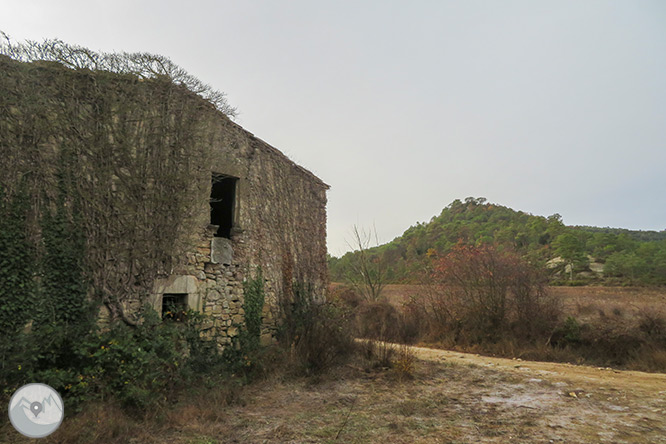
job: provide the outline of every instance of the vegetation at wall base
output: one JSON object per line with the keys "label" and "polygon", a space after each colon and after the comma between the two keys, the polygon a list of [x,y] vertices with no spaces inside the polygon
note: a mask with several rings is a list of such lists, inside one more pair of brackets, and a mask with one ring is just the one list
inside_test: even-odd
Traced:
{"label": "vegetation at wall base", "polygon": [[228,370],[235,376],[242,377],[244,381],[249,381],[265,372],[263,355],[265,351],[260,346],[260,338],[263,319],[262,317],[265,300],[264,285],[264,280],[261,268],[258,268],[254,277],[246,280],[244,284],[244,325],[234,325],[238,330],[238,335],[232,339],[232,344],[224,349],[222,357]]}
{"label": "vegetation at wall base", "polygon": [[265,300],[264,285],[264,280],[261,268],[258,268],[255,277],[246,281],[244,285],[244,302],[243,306],[244,310],[245,326],[248,335],[248,339],[254,347],[258,347],[260,339],[263,319],[262,317]]}
{"label": "vegetation at wall base", "polygon": [[[9,195],[0,188],[0,275],[2,303],[0,307],[0,331],[5,339],[0,342],[0,382],[5,400],[22,384],[38,381],[51,385],[64,396],[67,411],[75,412],[91,402],[112,400],[124,409],[143,415],[177,401],[186,393],[199,387],[235,386],[246,383],[269,372],[271,367],[284,368],[279,362],[292,359],[301,374],[319,373],[340,362],[340,357],[354,348],[350,337],[343,329],[334,307],[314,302],[308,284],[294,284],[296,306],[290,306],[289,318],[283,327],[291,339],[281,347],[260,348],[264,297],[264,280],[260,270],[246,282],[244,294],[245,321],[234,344],[219,351],[217,337],[205,339],[201,336],[202,315],[192,311],[163,319],[149,306],[143,306],[132,326],[117,318],[107,325],[97,325],[99,302],[90,296],[93,289],[85,259],[87,254],[82,222],[77,211],[78,201],[63,177],[54,199],[50,200],[37,223],[28,223],[32,196],[19,189]],[[296,356],[290,356],[291,344],[296,344]]]}
{"label": "vegetation at wall base", "polygon": [[354,338],[350,322],[350,314],[344,307],[332,300],[325,301],[317,300],[309,284],[296,281],[292,287],[292,294],[279,302],[283,320],[278,335],[278,339],[281,344],[289,349],[298,373],[307,375],[320,374],[345,361],[355,350]]}

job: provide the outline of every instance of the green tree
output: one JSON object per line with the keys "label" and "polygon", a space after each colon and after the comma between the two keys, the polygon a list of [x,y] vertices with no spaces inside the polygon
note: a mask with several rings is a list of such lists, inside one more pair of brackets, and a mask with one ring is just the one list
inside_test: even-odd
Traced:
{"label": "green tree", "polygon": [[608,276],[623,277],[633,284],[641,277],[645,278],[647,275],[647,265],[646,261],[634,252],[617,252],[610,255],[606,261],[604,271]]}
{"label": "green tree", "polygon": [[569,233],[559,235],[554,241],[553,246],[556,254],[562,258],[568,266],[571,280],[573,280],[573,273],[574,269],[587,264],[587,259],[585,253],[584,245],[577,236]]}

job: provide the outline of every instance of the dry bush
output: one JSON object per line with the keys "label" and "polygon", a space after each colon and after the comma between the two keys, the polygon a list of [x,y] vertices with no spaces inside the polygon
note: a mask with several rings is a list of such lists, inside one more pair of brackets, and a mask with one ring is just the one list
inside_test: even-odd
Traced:
{"label": "dry bush", "polygon": [[402,310],[387,302],[364,302],[354,311],[355,315],[355,334],[359,337],[399,343],[412,343],[419,338],[420,326],[418,320],[411,316],[408,311]]}
{"label": "dry bush", "polygon": [[334,303],[353,309],[357,307],[362,304],[362,299],[356,292],[352,287],[345,285],[337,285],[331,288],[328,295],[328,300]]}
{"label": "dry bush", "polygon": [[474,247],[460,244],[444,257],[435,260],[433,271],[427,278],[424,294],[408,303],[411,316],[418,316],[428,328],[427,336],[433,339],[450,338],[453,342],[465,344],[494,343],[508,336],[524,342],[532,342],[547,338],[559,320],[561,310],[555,299],[546,292],[546,280],[542,272],[529,264],[514,253],[497,249],[491,246]]}
{"label": "dry bush", "polygon": [[416,355],[412,349],[408,346],[403,344],[398,346],[397,349],[396,355],[393,361],[393,367],[400,380],[407,379],[412,379],[413,377],[416,360]]}
{"label": "dry bush", "polygon": [[624,333],[603,329],[591,330],[591,332],[595,332],[584,338],[584,342],[581,348],[582,353],[589,361],[606,366],[625,366],[631,361],[634,354],[645,345],[645,340],[630,332]]}
{"label": "dry bush", "polygon": [[143,435],[149,435],[150,431],[145,429],[145,424],[141,424],[137,419],[132,417],[125,412],[118,403],[111,401],[101,403],[89,404],[84,411],[64,422],[55,433],[45,438],[44,443],[81,443],[79,444],[96,442],[124,444]]}
{"label": "dry bush", "polygon": [[520,349],[520,354],[516,356],[526,360],[537,361],[564,362],[579,364],[584,363],[584,358],[575,350],[569,347],[560,348],[547,345],[540,345],[536,344],[531,346],[527,345],[522,345]]}
{"label": "dry bush", "polygon": [[551,351],[542,350],[548,360],[562,360],[579,363],[585,362],[597,365],[619,367],[647,371],[666,371],[666,328],[666,319],[656,313],[642,312],[637,322],[621,316],[601,318],[587,323],[579,324],[571,317],[555,331],[551,339]]}
{"label": "dry bush", "polygon": [[342,311],[348,319],[352,320],[353,326],[353,333],[356,337],[380,340],[392,342],[409,343],[414,342],[420,335],[420,330],[422,323],[418,320],[418,316],[411,316],[406,307],[402,310],[387,301],[367,301],[358,295],[354,289],[345,285],[335,285],[328,294],[328,301]]}
{"label": "dry bush", "polygon": [[402,305],[401,316],[401,341],[399,342],[410,344],[415,343],[423,337],[424,333],[427,329],[426,318],[421,315],[421,311],[416,304],[412,304],[411,300]]}
{"label": "dry bush", "polygon": [[666,316],[646,310],[643,310],[639,315],[638,325],[640,330],[648,339],[665,347],[666,347]]}
{"label": "dry bush", "polygon": [[392,369],[399,380],[412,379],[417,358],[413,350],[408,346],[404,344],[396,344],[384,341],[364,340],[359,343],[359,350],[362,357],[365,361],[365,365],[367,369]]}
{"label": "dry bush", "polygon": [[[227,406],[244,405],[244,394],[242,385],[226,380],[212,389],[194,390],[177,403],[157,409],[142,417],[131,415],[116,401],[108,399],[103,402],[89,402],[82,411],[68,417],[54,434],[44,439],[44,443],[57,444],[83,444],[94,443],[125,444],[129,442],[154,443],[164,442],[164,437],[172,434],[169,430],[177,429],[185,433],[217,433],[216,428],[224,429],[230,410]],[[4,429],[0,429],[0,442],[20,442],[12,439],[14,433],[19,436],[13,429],[7,434],[8,440],[4,440],[2,436]]]}
{"label": "dry bush", "polygon": [[627,367],[637,370],[652,372],[666,372],[666,349],[656,346],[648,344],[644,344],[637,350],[633,352],[631,357],[627,363]]}
{"label": "dry bush", "polygon": [[391,368],[393,364],[396,353],[396,347],[392,344],[388,342],[382,341],[365,340],[360,343],[360,349],[362,357],[365,359],[366,363],[369,368]]}
{"label": "dry bush", "polygon": [[282,313],[282,325],[278,335],[281,344],[289,348],[298,368],[307,374],[316,374],[321,373],[342,362],[354,352],[356,347],[352,333],[352,325],[349,312],[345,308],[334,302],[320,302],[314,298],[310,287],[301,283],[296,283],[292,288],[291,298],[283,298],[280,302],[280,309]]}
{"label": "dry bush", "polygon": [[356,327],[357,333],[360,337],[388,341],[397,341],[400,335],[400,313],[394,306],[386,302],[370,302],[360,305],[356,312]]}
{"label": "dry bush", "polygon": [[409,332],[411,337],[425,342],[442,341],[446,338],[451,337],[452,329],[451,330],[453,316],[449,308],[452,305],[448,303],[447,293],[440,286],[432,282],[428,281],[422,288],[420,293],[411,297],[403,306],[403,311],[405,330]]}

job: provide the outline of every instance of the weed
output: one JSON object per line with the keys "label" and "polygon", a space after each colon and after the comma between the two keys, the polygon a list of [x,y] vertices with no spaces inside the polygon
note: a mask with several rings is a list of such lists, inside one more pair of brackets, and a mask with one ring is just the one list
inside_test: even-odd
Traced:
{"label": "weed", "polygon": [[409,379],[413,378],[416,356],[413,350],[409,347],[405,345],[398,346],[396,356],[393,361],[393,367],[400,380]]}
{"label": "weed", "polygon": [[361,342],[362,353],[367,365],[370,369],[383,368],[387,369],[392,367],[394,362],[394,358],[396,354],[396,348],[393,344],[383,341],[374,341],[369,340]]}

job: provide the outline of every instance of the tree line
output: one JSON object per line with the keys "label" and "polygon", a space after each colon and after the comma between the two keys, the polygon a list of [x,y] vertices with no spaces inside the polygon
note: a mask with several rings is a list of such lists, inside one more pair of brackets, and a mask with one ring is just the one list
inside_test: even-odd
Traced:
{"label": "tree line", "polygon": [[[535,266],[548,269],[551,283],[602,283],[612,285],[666,285],[666,231],[635,231],[620,229],[564,225],[559,213],[546,217],[533,215],[489,202],[485,199],[468,197],[464,201],[455,200],[427,223],[419,223],[407,229],[401,236],[386,244],[367,249],[363,253],[368,261],[382,262],[385,283],[407,283],[431,269],[433,257],[444,256],[460,244],[475,246],[493,245],[499,248],[516,253]],[[356,264],[361,251],[357,249],[338,258],[329,256],[329,268],[332,281],[344,281]],[[599,273],[599,267],[603,267],[603,273]]]}

